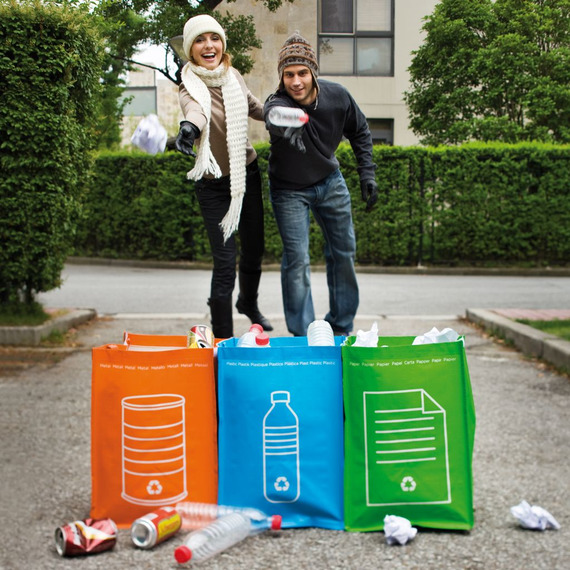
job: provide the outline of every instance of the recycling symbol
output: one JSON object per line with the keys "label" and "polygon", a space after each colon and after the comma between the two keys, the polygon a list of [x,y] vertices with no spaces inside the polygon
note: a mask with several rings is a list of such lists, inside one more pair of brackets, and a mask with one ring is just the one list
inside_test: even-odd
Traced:
{"label": "recycling symbol", "polygon": [[400,484],[401,487],[404,492],[412,492],[414,491],[416,487],[416,483],[412,476],[405,476],[402,480]]}
{"label": "recycling symbol", "polygon": [[274,487],[276,491],[283,492],[288,490],[290,486],[290,485],[286,477],[282,476],[280,476],[275,480]]}
{"label": "recycling symbol", "polygon": [[146,488],[147,491],[149,495],[160,495],[162,492],[163,488],[159,481],[157,480],[150,480]]}

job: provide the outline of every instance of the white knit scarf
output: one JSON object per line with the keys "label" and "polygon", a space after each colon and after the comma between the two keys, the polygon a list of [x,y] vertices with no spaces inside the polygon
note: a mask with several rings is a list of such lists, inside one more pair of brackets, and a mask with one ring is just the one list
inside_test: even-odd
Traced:
{"label": "white knit scarf", "polygon": [[221,178],[221,170],[211,151],[210,142],[211,99],[208,87],[221,87],[225,110],[227,129],[227,143],[229,156],[231,203],[228,211],[220,224],[224,237],[224,243],[238,227],[246,185],[246,152],[248,117],[248,104],[241,87],[234,73],[222,63],[214,70],[208,70],[189,61],[182,70],[182,79],[188,93],[202,107],[207,121],[196,144],[197,152],[194,168],[186,174],[190,180],[198,180],[208,173],[217,178]]}

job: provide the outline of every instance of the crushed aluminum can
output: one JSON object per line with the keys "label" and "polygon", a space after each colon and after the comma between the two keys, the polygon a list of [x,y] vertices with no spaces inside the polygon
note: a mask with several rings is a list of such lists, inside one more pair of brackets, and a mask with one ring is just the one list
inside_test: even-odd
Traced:
{"label": "crushed aluminum can", "polygon": [[113,548],[117,540],[117,525],[110,519],[96,519],[89,518],[82,520],[74,521],[59,527],[55,530],[55,544],[57,552],[61,556],[73,556],[98,553]]}
{"label": "crushed aluminum can", "polygon": [[149,549],[162,542],[170,538],[176,534],[181,527],[182,521],[180,514],[172,507],[162,507],[135,520],[131,527],[131,539],[134,545],[142,549]]}
{"label": "crushed aluminum can", "polygon": [[215,338],[212,329],[206,325],[194,325],[188,333],[188,342],[187,344],[189,348],[213,348],[215,343]]}

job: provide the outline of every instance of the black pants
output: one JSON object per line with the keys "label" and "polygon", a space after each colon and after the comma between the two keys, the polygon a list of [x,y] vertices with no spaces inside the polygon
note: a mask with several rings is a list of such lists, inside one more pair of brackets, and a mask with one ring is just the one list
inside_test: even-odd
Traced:
{"label": "black pants", "polygon": [[[210,298],[231,297],[235,286],[237,251],[236,235],[231,236],[224,244],[223,235],[219,225],[227,212],[231,201],[230,188],[230,176],[217,179],[209,179],[203,178],[196,182],[195,187],[196,194],[204,220],[211,248],[214,265],[211,283]],[[238,230],[240,247],[239,254],[239,268],[241,272],[248,274],[260,273],[264,249],[264,223],[261,180],[257,159],[247,166],[246,187]]]}

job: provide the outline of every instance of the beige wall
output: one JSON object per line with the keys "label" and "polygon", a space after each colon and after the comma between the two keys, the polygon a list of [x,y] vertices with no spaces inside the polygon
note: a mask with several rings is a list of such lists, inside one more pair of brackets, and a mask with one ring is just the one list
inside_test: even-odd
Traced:
{"label": "beige wall", "polygon": [[[129,86],[156,86],[157,115],[161,123],[167,131],[169,136],[175,135],[178,131],[179,123],[183,118],[178,101],[178,86],[165,78],[160,74],[149,68],[140,67],[135,71],[129,73],[128,82]],[[141,116],[128,115],[123,117],[122,132],[122,146],[130,145],[130,139],[136,127],[142,118]]]}
{"label": "beige wall", "polygon": [[[420,46],[422,19],[432,12],[438,0],[395,0],[394,61],[394,77],[368,77],[326,76],[321,77],[343,84],[351,93],[367,117],[373,119],[394,119],[394,144],[405,146],[417,144],[419,139],[409,130],[408,111],[403,99],[403,93],[409,86],[409,76],[407,69],[411,62],[411,52]],[[277,12],[271,13],[259,2],[252,0],[242,0],[226,7],[231,14],[254,14],[257,32],[263,43],[263,47],[252,52],[255,63],[254,69],[245,78],[252,93],[263,101],[277,86],[277,55],[280,48],[291,33],[297,30],[311,43],[316,51],[318,26],[317,15],[317,0],[297,0],[292,4],[285,3]],[[252,124],[250,128],[250,136],[253,141],[267,139],[263,124]]]}
{"label": "beige wall", "polygon": [[[432,12],[438,0],[395,0],[394,63],[394,77],[321,76],[342,84],[349,90],[367,117],[371,119],[394,119],[394,144],[405,146],[417,144],[419,139],[409,130],[408,113],[402,96],[409,84],[409,75],[407,71],[411,61],[411,51],[417,49],[421,43],[421,33],[422,19]],[[255,62],[253,70],[244,77],[251,92],[263,102],[277,88],[277,53],[290,34],[297,30],[317,49],[317,0],[295,0],[293,4],[286,2],[274,13],[269,12],[261,3],[254,0],[241,0],[231,4],[222,4],[220,10],[234,14],[253,15],[258,35],[263,43],[262,48],[252,50],[251,54]],[[178,106],[177,87],[157,74],[156,82],[158,91],[158,116],[170,135],[176,134],[179,120],[182,118]],[[250,120],[250,139],[254,142],[268,140],[263,123]],[[123,140],[127,143],[140,117],[127,119],[124,125],[132,130]],[[231,44],[230,36],[227,44]]]}
{"label": "beige wall", "polygon": [[[234,14],[253,15],[258,37],[262,40],[262,48],[252,50],[251,54],[255,62],[254,68],[248,75],[244,76],[250,91],[263,103],[268,96],[276,89],[278,84],[277,67],[277,53],[289,35],[297,30],[316,48],[317,42],[317,0],[295,0],[293,4],[286,2],[274,13],[269,12],[262,3],[251,0],[241,0],[233,4],[224,5],[222,9]],[[263,122],[250,121],[250,139],[254,142],[269,139]],[[231,43],[230,37],[227,43]]]}

